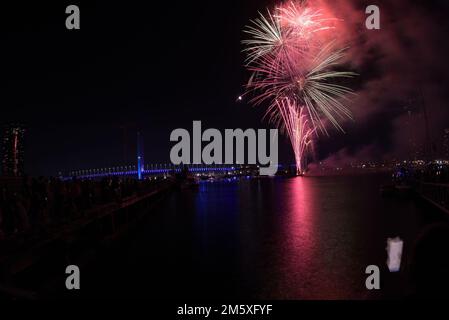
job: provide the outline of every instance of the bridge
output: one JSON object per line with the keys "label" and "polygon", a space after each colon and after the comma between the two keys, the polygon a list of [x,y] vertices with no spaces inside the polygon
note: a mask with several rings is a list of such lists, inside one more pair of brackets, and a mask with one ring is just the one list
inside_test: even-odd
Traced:
{"label": "bridge", "polygon": [[[113,167],[97,169],[87,169],[71,171],[66,174],[60,174],[60,178],[67,180],[75,177],[79,179],[98,179],[117,176],[117,177],[142,179],[158,177],[165,177],[182,172],[184,166],[167,164],[149,164],[147,165],[142,165],[140,173],[135,165]],[[208,165],[200,164],[184,165],[188,172],[199,177],[214,177],[237,176],[255,176],[259,175],[259,165],[243,165],[239,164],[235,165],[224,164]],[[296,169],[295,165],[278,165],[278,172],[291,173],[295,173]]]}
{"label": "bridge", "polygon": [[95,169],[88,169],[71,171],[64,175],[62,174],[59,176],[64,179],[70,179],[74,177],[81,179],[100,179],[106,177],[121,177],[138,178],[142,179],[156,177],[166,177],[173,174],[180,173],[186,168],[191,174],[203,177],[207,176],[212,177],[232,176],[241,175],[247,175],[251,176],[259,174],[259,166],[255,165],[193,165],[185,165],[185,167],[168,164],[149,165],[142,165],[140,172],[136,166],[124,166]]}

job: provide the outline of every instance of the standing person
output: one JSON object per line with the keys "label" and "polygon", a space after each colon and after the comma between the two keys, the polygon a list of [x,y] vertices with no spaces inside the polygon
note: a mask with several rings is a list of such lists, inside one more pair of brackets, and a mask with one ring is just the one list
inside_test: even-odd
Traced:
{"label": "standing person", "polygon": [[3,230],[3,216],[1,204],[0,202],[0,241],[4,239],[5,237],[5,232]]}
{"label": "standing person", "polygon": [[22,198],[18,195],[15,195],[15,199],[14,203],[15,207],[17,226],[18,231],[28,232],[31,228],[27,211],[24,206]]}

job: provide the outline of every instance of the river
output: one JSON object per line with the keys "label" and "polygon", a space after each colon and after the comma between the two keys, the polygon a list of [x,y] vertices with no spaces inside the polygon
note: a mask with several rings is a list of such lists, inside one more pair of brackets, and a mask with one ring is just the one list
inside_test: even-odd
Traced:
{"label": "river", "polygon": [[[389,181],[389,176],[372,174],[351,176],[248,179],[214,182],[202,182],[199,189],[174,192],[158,206],[132,236],[97,271],[88,274],[84,284],[85,292],[95,296],[200,299],[248,298],[265,299],[373,299],[405,295],[409,284],[407,269],[396,275],[389,274],[386,264],[386,238],[399,236],[404,242],[403,264],[409,261],[415,239],[424,226],[441,218],[412,199],[385,198],[380,195],[379,186]],[[373,292],[366,289],[365,282],[367,265],[378,265],[381,270],[383,292]]]}

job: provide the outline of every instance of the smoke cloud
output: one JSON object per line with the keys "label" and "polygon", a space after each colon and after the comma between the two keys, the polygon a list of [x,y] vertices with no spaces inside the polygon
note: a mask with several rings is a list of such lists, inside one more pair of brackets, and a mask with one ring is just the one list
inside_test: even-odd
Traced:
{"label": "smoke cloud", "polygon": [[[444,128],[449,127],[448,119],[449,115],[447,104],[449,96],[447,88],[449,83],[448,78],[449,66],[446,61],[449,54],[447,41],[448,21],[444,13],[449,11],[447,1],[375,1],[376,2],[339,0],[328,1],[320,0],[315,2],[329,10],[339,19],[335,38],[349,46],[347,62],[355,72],[359,73],[353,84],[357,94],[352,103],[355,122],[346,124],[348,134],[342,139],[352,141],[350,150],[345,147],[345,143],[336,144],[338,149],[332,149],[332,138],[324,141],[325,148],[336,155],[331,156],[334,160],[337,155],[340,162],[368,156],[367,151],[375,158],[412,158],[422,156],[422,150],[430,144],[441,153],[442,138]],[[380,8],[381,30],[367,30],[365,26],[365,7],[374,3]],[[426,132],[426,121],[429,127]]]}

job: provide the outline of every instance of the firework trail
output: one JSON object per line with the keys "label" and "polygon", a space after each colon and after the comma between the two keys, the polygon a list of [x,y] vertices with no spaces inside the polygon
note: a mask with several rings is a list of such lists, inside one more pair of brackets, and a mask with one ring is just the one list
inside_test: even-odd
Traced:
{"label": "firework trail", "polygon": [[305,1],[291,2],[277,7],[272,13],[268,9],[266,15],[260,14],[244,31],[251,37],[241,42],[245,45],[244,51],[247,55],[246,67],[252,73],[247,85],[247,93],[255,93],[251,101],[255,105],[268,104],[266,115],[287,133],[290,139],[294,153],[298,172],[303,173],[303,160],[307,155],[314,133],[318,131],[328,135],[326,124],[329,123],[338,130],[343,131],[341,122],[352,117],[351,112],[345,104],[352,90],[338,83],[343,79],[353,77],[355,73],[337,70],[344,59],[346,48],[337,48],[336,41],[326,41],[322,33],[334,28],[332,23],[338,19],[328,15],[321,9],[308,6]]}
{"label": "firework trail", "polygon": [[296,174],[305,174],[305,159],[304,155],[309,151],[312,145],[312,137],[315,130],[310,127],[304,108],[299,108],[295,105],[295,101],[288,98],[275,100],[279,111],[278,119],[271,119],[275,122],[278,121],[278,125],[285,130],[289,137],[295,157],[296,165]]}

